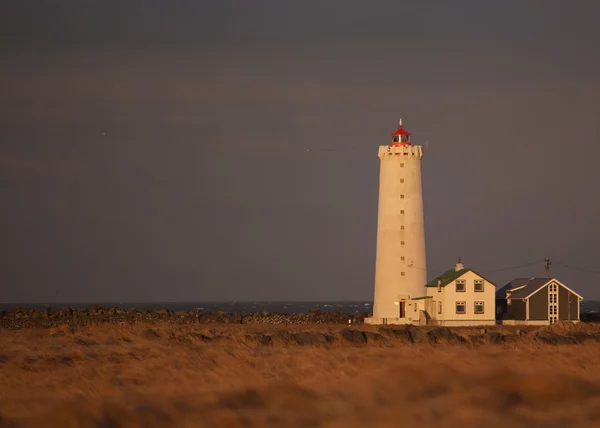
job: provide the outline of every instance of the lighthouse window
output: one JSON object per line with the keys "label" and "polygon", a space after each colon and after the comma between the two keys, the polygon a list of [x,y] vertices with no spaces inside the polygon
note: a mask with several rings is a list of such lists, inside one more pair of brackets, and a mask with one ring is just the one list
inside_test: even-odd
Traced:
{"label": "lighthouse window", "polygon": [[395,135],[397,136],[393,136],[393,140],[391,141],[395,142],[399,142],[399,136]]}

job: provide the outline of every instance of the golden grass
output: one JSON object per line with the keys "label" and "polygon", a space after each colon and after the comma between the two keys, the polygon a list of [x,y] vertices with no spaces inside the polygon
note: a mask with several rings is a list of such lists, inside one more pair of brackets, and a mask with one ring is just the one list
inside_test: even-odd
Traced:
{"label": "golden grass", "polygon": [[[225,325],[180,327],[167,324],[151,326],[158,335],[153,334],[146,325],[107,325],[76,329],[0,331],[0,426],[15,427],[283,427],[395,427],[399,426],[440,427],[506,427],[554,426],[585,427],[600,425],[600,367],[597,363],[600,345],[593,341],[582,345],[554,346],[525,341],[503,345],[407,345],[385,342],[379,345],[356,346],[339,341],[323,346],[277,344],[265,346],[245,335],[254,332],[272,332],[276,330],[335,332],[344,326],[271,326]],[[229,340],[205,342],[201,336],[229,336]]]}

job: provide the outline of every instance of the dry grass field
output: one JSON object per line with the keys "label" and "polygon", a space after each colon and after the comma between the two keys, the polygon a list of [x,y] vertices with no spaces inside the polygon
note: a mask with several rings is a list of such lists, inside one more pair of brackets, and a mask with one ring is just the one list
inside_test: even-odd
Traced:
{"label": "dry grass field", "polygon": [[79,328],[0,330],[0,427],[104,427],[394,427],[405,426],[428,427],[583,427],[600,426],[600,342],[588,341],[584,344],[548,345],[527,339],[501,344],[409,344],[389,340],[359,345],[342,340],[321,344],[297,345],[279,341],[266,345],[251,335],[256,332],[305,331],[337,332],[346,326],[250,326],[246,325],[176,326],[164,323],[150,326],[142,324],[102,325]]}

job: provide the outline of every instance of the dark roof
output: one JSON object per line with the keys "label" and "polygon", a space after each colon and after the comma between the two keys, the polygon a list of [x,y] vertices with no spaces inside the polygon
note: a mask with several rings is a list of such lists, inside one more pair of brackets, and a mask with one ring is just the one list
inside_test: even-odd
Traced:
{"label": "dark roof", "polygon": [[516,278],[501,288],[497,290],[496,295],[496,297],[502,299],[506,298],[506,291],[509,290],[525,285],[533,278]]}
{"label": "dark roof", "polygon": [[548,283],[552,278],[533,278],[522,288],[519,289],[512,293],[511,293],[510,297],[516,299],[522,299],[527,297]]}
{"label": "dark roof", "polygon": [[426,287],[438,287],[438,279],[441,280],[441,286],[447,285],[461,276],[472,269],[462,269],[456,272],[455,268],[452,268],[432,280],[426,284]]}
{"label": "dark roof", "polygon": [[[497,292],[497,296],[502,298],[506,298],[506,291],[513,290],[511,289],[519,288],[519,289],[510,294],[510,299],[522,299],[527,297],[545,285],[554,278],[533,278],[517,278],[512,281],[503,287]],[[503,296],[500,296],[500,292],[503,292]]]}

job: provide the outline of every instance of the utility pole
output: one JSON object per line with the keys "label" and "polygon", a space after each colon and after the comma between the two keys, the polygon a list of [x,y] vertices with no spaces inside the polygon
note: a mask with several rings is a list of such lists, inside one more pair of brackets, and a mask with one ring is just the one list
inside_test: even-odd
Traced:
{"label": "utility pole", "polygon": [[550,272],[550,268],[552,264],[549,258],[545,258],[544,261],[545,262],[546,276],[547,278],[551,278]]}

